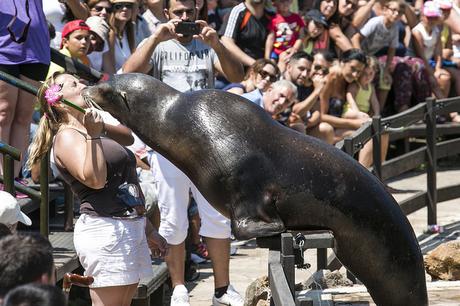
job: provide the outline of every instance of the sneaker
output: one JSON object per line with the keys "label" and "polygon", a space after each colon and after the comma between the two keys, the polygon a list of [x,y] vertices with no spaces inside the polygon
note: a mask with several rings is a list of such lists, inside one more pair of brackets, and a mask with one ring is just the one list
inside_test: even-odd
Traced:
{"label": "sneaker", "polygon": [[209,259],[209,255],[206,244],[202,243],[198,243],[200,244],[193,246],[192,254],[194,254],[204,259]]}
{"label": "sneaker", "polygon": [[190,306],[189,300],[189,296],[188,291],[184,285],[176,285],[174,289],[171,297],[171,301],[170,305],[173,306]]}
{"label": "sneaker", "polygon": [[240,294],[234,289],[232,285],[229,285],[227,291],[224,295],[219,298],[217,298],[214,294],[212,300],[213,304],[211,305],[216,306],[220,306],[224,305],[231,306],[243,306],[244,304],[244,300]]}

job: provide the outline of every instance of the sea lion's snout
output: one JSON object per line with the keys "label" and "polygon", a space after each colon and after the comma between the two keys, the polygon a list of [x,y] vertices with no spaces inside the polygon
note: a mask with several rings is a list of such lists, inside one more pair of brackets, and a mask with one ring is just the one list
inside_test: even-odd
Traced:
{"label": "sea lion's snout", "polygon": [[284,196],[282,194],[278,189],[273,186],[269,186],[264,191],[261,198],[249,200],[250,204],[244,201],[234,204],[231,211],[232,217],[232,229],[236,238],[239,239],[248,239],[256,237],[263,237],[275,235],[285,231],[285,226],[277,211],[276,204],[278,200]]}
{"label": "sea lion's snout", "polygon": [[269,223],[259,220],[248,218],[232,218],[231,223],[232,231],[235,237],[240,240],[244,240],[251,239],[257,237],[266,237],[275,235],[281,233],[285,231],[285,227],[283,222],[279,219],[273,221]]}
{"label": "sea lion's snout", "polygon": [[106,83],[102,83],[93,86],[89,86],[83,89],[81,94],[85,100],[86,101],[90,101],[97,104],[99,106],[104,110],[109,106],[111,99],[110,94],[111,96],[111,91],[110,86]]}

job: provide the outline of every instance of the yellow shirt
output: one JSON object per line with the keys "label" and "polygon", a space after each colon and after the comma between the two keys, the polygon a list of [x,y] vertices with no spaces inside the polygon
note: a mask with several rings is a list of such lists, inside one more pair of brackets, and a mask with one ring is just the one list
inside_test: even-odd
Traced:
{"label": "yellow shirt", "polygon": [[[52,76],[55,72],[65,72],[65,68],[53,62],[51,62],[48,73],[46,79],[47,79]],[[80,61],[84,64],[88,66],[90,66],[90,62],[89,58],[85,55],[83,58],[79,58]],[[63,47],[60,51],[60,53],[64,54],[66,56],[71,57],[69,50],[67,48]]]}
{"label": "yellow shirt", "polygon": [[[370,109],[372,91],[372,87],[369,83],[366,90],[361,85],[361,84],[357,83],[359,87],[358,92],[357,92],[355,97],[355,101],[360,112],[369,113]],[[342,115],[343,114],[344,114],[351,109],[350,105],[347,101],[344,106]]]}

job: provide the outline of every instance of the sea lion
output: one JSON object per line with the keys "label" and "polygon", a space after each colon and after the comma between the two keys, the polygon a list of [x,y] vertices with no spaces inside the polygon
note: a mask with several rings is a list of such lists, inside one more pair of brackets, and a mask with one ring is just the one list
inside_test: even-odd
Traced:
{"label": "sea lion", "polygon": [[420,249],[412,228],[396,202],[376,177],[343,152],[319,140],[294,131],[273,120],[262,108],[236,95],[216,90],[204,90],[193,92],[181,93],[150,76],[139,74],[114,75],[109,81],[86,89],[82,96],[95,102],[133,130],[143,141],[168,159],[188,176],[212,205],[222,213],[231,218],[233,234],[239,239],[272,235],[288,229],[295,230],[324,229],[332,231],[336,241],[335,252],[340,261],[363,282],[377,305],[400,306],[428,305],[423,260]]}

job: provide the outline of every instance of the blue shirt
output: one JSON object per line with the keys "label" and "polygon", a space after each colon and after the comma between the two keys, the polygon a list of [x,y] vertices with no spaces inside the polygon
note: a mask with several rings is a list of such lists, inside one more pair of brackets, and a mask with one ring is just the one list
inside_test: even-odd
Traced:
{"label": "blue shirt", "polygon": [[241,96],[243,97],[258,105],[263,108],[264,108],[263,103],[263,96],[262,92],[258,89],[256,89],[252,91],[247,93],[245,93]]}
{"label": "blue shirt", "polygon": [[[25,6],[25,0],[0,0],[0,64],[14,64],[37,63],[50,64],[50,44],[48,28],[42,5],[42,0],[29,0],[29,12],[30,18],[27,17]],[[19,44],[11,40],[7,27],[10,22],[14,17],[15,13],[15,5],[17,12],[17,16],[10,28],[18,40],[30,19],[30,27],[25,42]]]}

